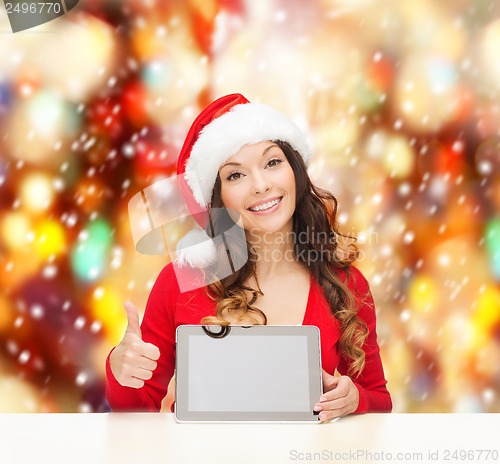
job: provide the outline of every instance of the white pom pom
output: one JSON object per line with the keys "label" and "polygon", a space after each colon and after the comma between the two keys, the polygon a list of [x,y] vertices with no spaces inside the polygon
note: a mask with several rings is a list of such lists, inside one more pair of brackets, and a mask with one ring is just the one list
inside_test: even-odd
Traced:
{"label": "white pom pom", "polygon": [[187,265],[194,267],[206,268],[215,263],[217,254],[214,241],[202,230],[192,230],[179,240],[176,251],[178,263],[180,266]]}

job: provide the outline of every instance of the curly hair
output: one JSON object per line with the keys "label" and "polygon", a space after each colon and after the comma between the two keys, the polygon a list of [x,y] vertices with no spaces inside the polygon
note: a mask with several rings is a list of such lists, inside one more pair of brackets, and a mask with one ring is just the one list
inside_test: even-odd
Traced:
{"label": "curly hair", "polygon": [[[349,274],[349,268],[358,256],[358,249],[354,239],[339,232],[336,220],[338,202],[330,192],[314,186],[310,179],[302,157],[286,142],[272,141],[280,147],[287,159],[295,175],[296,189],[296,207],[293,217],[294,254],[298,262],[307,267],[314,278],[322,288],[333,315],[340,323],[341,333],[339,344],[340,354],[349,362],[348,375],[357,376],[362,372],[365,362],[365,354],[362,347],[368,333],[367,326],[357,316],[358,302],[346,284]],[[259,294],[263,294],[258,283],[256,272],[256,254],[249,243],[247,243],[248,258],[243,266],[227,277],[219,279],[207,286],[208,295],[216,302],[216,315],[203,318],[201,324],[210,324],[229,325],[228,316],[239,322],[243,321],[258,324],[267,324],[267,317],[255,304]],[[221,196],[221,181],[219,175],[213,189],[211,208],[224,208]],[[257,289],[244,285],[252,276],[257,283]],[[342,269],[346,275],[346,282],[342,281],[334,269]],[[217,233],[217,219],[211,225],[215,230],[211,233]],[[253,296],[249,299],[245,292],[249,292]]]}

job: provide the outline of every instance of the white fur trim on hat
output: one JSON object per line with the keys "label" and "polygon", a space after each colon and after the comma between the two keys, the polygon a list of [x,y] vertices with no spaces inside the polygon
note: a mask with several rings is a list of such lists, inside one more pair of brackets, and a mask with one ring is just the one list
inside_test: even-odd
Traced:
{"label": "white fur trim on hat", "polygon": [[214,242],[203,230],[191,230],[183,237],[179,241],[176,248],[176,253],[179,265],[183,266],[187,264],[193,267],[200,267],[205,268],[215,263],[217,254]]}
{"label": "white fur trim on hat", "polygon": [[191,189],[194,197],[200,206],[207,207],[210,202],[212,193],[220,166],[244,146],[248,144],[254,144],[268,140],[279,140],[287,142],[302,156],[303,160],[307,164],[311,155],[311,149],[302,131],[297,127],[295,123],[273,108],[260,103],[246,103],[236,105],[227,112],[212,121],[203,128],[194,144],[190,155],[186,163],[185,175],[186,181]]}

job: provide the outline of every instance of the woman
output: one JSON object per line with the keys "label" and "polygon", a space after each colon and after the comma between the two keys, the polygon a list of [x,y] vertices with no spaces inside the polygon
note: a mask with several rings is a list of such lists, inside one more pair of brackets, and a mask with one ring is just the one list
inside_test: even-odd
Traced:
{"label": "woman", "polygon": [[177,264],[166,265],[151,291],[141,328],[136,308],[126,302],[129,324],[122,342],[110,353],[107,363],[107,397],[112,410],[159,410],[175,365],[175,328],[182,324],[293,324],[315,325],[320,329],[323,372],[323,393],[315,407],[322,422],[350,414],[376,411],[390,412],[392,405],[385,379],[377,342],[375,309],[367,281],[352,264],[358,254],[354,243],[343,249],[339,242],[343,237],[336,228],[337,201],[331,194],[313,186],[307,174],[306,167],[311,151],[299,129],[283,115],[268,106],[250,102],[238,93],[220,98],[207,107],[193,123],[179,157],[178,171],[188,207],[194,212],[204,207],[208,213],[205,219],[195,216],[213,238],[218,235],[220,225],[217,220],[209,221],[211,209],[226,208],[233,220],[242,223],[246,240],[244,264],[229,275],[185,292],[180,292],[179,279],[197,279],[201,282],[217,268],[217,254],[222,251],[214,247],[181,247]]}

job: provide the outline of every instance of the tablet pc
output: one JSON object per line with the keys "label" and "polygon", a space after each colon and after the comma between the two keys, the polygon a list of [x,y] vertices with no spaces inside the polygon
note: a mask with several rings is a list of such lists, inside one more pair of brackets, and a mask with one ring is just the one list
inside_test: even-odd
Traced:
{"label": "tablet pc", "polygon": [[217,326],[183,325],[178,327],[176,334],[176,388],[175,417],[180,422],[214,421],[218,422],[235,421],[318,421],[318,414],[312,410],[322,394],[322,384],[319,328],[312,326]]}

